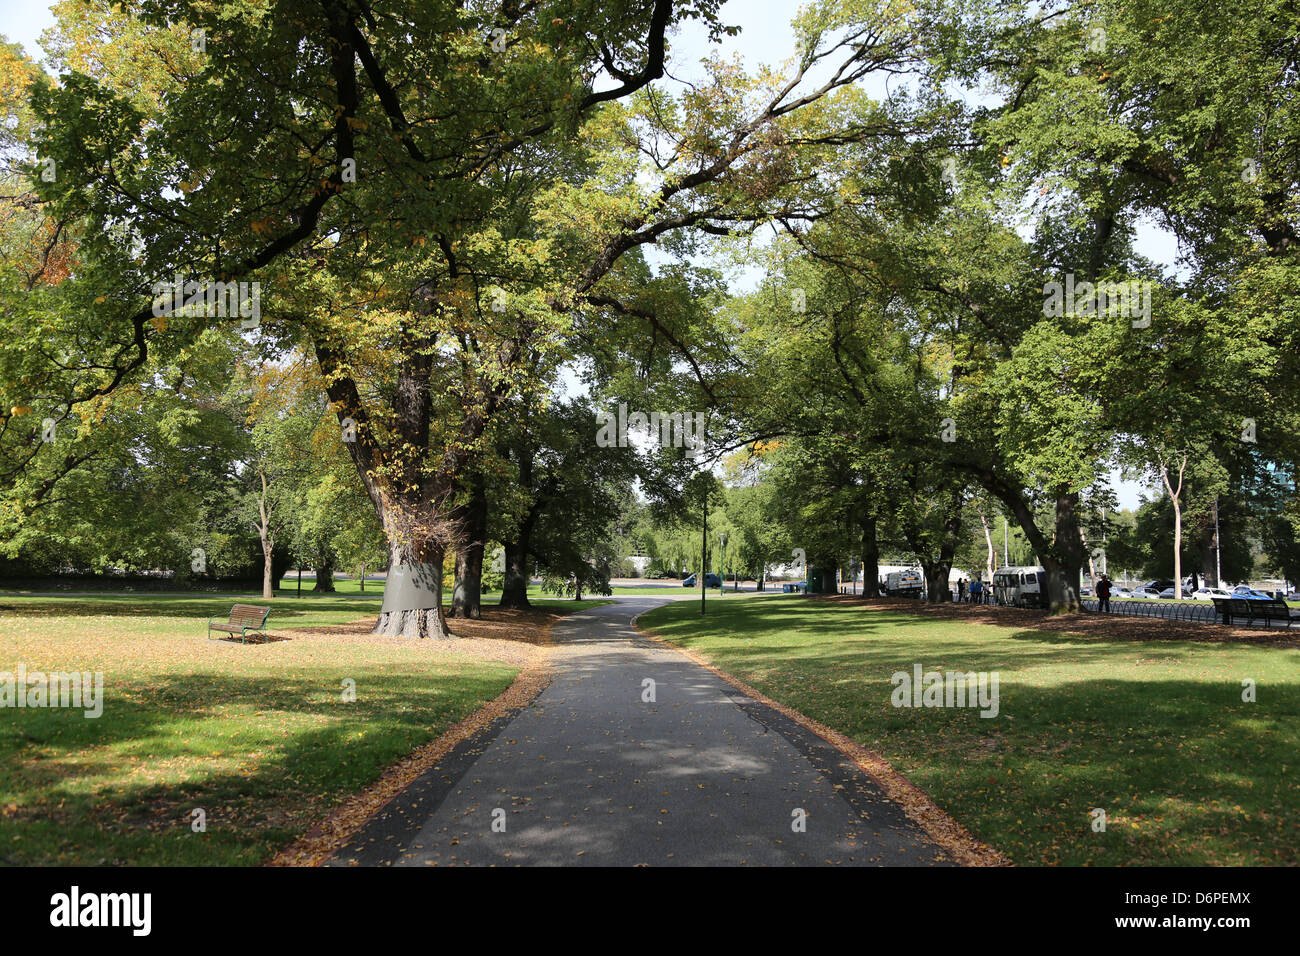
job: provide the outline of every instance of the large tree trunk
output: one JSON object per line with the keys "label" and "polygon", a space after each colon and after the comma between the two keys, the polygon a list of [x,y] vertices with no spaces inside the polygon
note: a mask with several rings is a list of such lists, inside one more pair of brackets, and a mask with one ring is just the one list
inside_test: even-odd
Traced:
{"label": "large tree trunk", "polygon": [[531,607],[527,592],[531,577],[529,570],[529,551],[531,540],[531,529],[535,519],[534,513],[530,511],[521,524],[514,541],[504,543],[504,555],[505,565],[503,590],[500,606],[519,609],[526,609]]}
{"label": "large tree trunk", "polygon": [[456,560],[452,602],[450,614],[454,617],[479,619],[481,615],[482,572],[488,521],[488,504],[484,482],[480,473],[471,477],[471,489],[468,501],[458,510],[457,530],[459,541]]}
{"label": "large tree trunk", "polygon": [[1075,493],[1059,494],[1056,500],[1056,526],[1054,539],[1049,548],[1038,550],[1046,572],[1047,600],[1049,612],[1053,614],[1078,612],[1081,608],[1078,586],[1086,549],[1080,529],[1078,518],[1079,495]]}
{"label": "large tree trunk", "polygon": [[315,570],[315,584],[313,591],[333,594],[336,590],[333,578],[335,562],[332,554],[326,552],[316,563]]}
{"label": "large tree trunk", "polygon": [[862,557],[864,584],[863,595],[868,598],[879,598],[879,545],[877,531],[877,518],[871,517],[862,519]]}
{"label": "large tree trunk", "polygon": [[422,574],[427,595],[426,600],[413,602],[425,606],[382,610],[371,633],[379,635],[418,638],[449,638],[441,599],[443,547],[430,543],[417,549],[390,543],[390,561],[386,579],[385,598],[386,604],[398,589],[396,583],[400,576],[410,577]]}
{"label": "large tree trunk", "polygon": [[450,638],[442,602],[444,545],[439,541],[429,540],[417,543],[403,542],[395,533],[389,532],[389,564],[387,572],[383,605],[372,634],[416,638]]}
{"label": "large tree trunk", "polygon": [[952,564],[951,555],[945,559],[942,555],[939,561],[921,560],[922,567],[926,581],[927,603],[933,604],[951,602],[952,594],[949,584],[949,580]]}

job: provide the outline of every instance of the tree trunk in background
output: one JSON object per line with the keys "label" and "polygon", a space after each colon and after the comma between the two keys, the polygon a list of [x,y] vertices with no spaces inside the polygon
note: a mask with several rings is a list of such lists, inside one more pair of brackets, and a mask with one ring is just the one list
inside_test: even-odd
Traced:
{"label": "tree trunk in background", "polygon": [[926,583],[926,603],[940,603],[951,601],[951,592],[948,580],[956,551],[960,543],[962,524],[963,492],[959,486],[951,490],[945,506],[937,555],[932,549],[934,542],[925,539],[919,529],[911,528],[906,531],[911,546],[919,556]]}
{"label": "tree trunk in background", "polygon": [[478,619],[481,615],[482,572],[488,521],[488,504],[484,480],[480,473],[471,477],[470,499],[457,512],[457,526],[460,543],[457,553],[451,611],[451,616]]}
{"label": "tree trunk in background", "polygon": [[1087,561],[1089,573],[1089,580],[1095,584],[1097,578],[1094,558],[1092,550],[1088,545],[1086,536],[1081,527],[1080,532],[1080,538],[1087,556]]}
{"label": "tree trunk in background", "polygon": [[527,592],[531,576],[529,572],[529,551],[531,535],[531,529],[535,519],[535,514],[531,510],[521,524],[514,541],[504,543],[504,552],[505,566],[503,592],[499,606],[520,609],[526,609],[531,607]]}
{"label": "tree trunk in background", "polygon": [[264,563],[262,599],[274,599],[274,582],[272,553],[274,545],[272,539],[263,532],[261,541],[264,558]]}
{"label": "tree trunk in background", "polygon": [[258,470],[261,486],[261,494],[258,500],[258,532],[264,559],[262,598],[267,600],[274,599],[274,538],[270,525],[271,508],[268,496],[268,483],[264,471]]}
{"label": "tree trunk in background", "polygon": [[869,598],[879,597],[879,545],[877,533],[877,519],[872,517],[862,519],[862,558],[864,583],[863,596]]}
{"label": "tree trunk in background", "polygon": [[990,526],[983,508],[978,511],[986,541],[987,552],[986,563],[987,581],[991,584],[995,570],[996,556],[996,548],[993,541]]}
{"label": "tree trunk in background", "polygon": [[1202,585],[1206,587],[1217,587],[1221,586],[1216,574],[1216,568],[1214,542],[1214,524],[1209,524],[1203,531],[1198,541],[1197,546],[1201,561],[1202,577]]}
{"label": "tree trunk in background", "polygon": [[942,555],[938,561],[921,561],[926,582],[927,602],[933,604],[952,602],[952,592],[948,582],[952,565],[952,558],[950,553],[946,560]]}
{"label": "tree trunk in background", "polygon": [[316,578],[313,592],[334,593],[336,590],[333,578],[335,563],[332,554],[327,554],[317,562],[314,569]]}

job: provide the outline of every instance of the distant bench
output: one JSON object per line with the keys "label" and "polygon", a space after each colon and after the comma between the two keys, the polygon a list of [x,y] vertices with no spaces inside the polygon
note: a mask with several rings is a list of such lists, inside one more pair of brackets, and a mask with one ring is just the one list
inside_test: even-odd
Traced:
{"label": "distant bench", "polygon": [[264,639],[267,637],[265,629],[270,608],[249,605],[235,604],[232,608],[226,621],[219,623],[217,617],[210,618],[208,624],[209,639],[213,630],[233,635],[238,634],[244,644],[249,633],[261,633]]}
{"label": "distant bench", "polygon": [[1300,616],[1300,612],[1294,612],[1283,599],[1269,599],[1217,598],[1212,599],[1217,614],[1221,615],[1223,624],[1230,625],[1233,618],[1245,618],[1248,623],[1263,621],[1266,627],[1271,627],[1273,621],[1282,621],[1289,628]]}

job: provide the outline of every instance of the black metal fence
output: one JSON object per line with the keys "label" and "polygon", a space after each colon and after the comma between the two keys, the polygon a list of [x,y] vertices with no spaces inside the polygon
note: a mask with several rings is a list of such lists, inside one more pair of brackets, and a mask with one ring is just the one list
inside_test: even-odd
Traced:
{"label": "black metal fence", "polygon": [[[1215,623],[1219,620],[1212,602],[1193,603],[1181,603],[1156,599],[1147,600],[1111,600],[1110,605],[1110,613],[1127,616],[1158,618],[1162,619],[1203,623]],[[1089,611],[1097,611],[1099,602],[1095,598],[1089,599],[1085,598],[1080,603]]]}

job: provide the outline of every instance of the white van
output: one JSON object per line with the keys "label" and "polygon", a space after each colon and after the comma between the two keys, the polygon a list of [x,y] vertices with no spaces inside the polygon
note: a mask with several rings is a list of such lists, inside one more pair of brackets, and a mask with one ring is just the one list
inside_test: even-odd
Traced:
{"label": "white van", "polygon": [[993,581],[994,600],[997,604],[1024,607],[1035,607],[1044,606],[1046,587],[1046,572],[1044,567],[1018,566],[1009,566],[998,569],[994,574]]}
{"label": "white van", "polygon": [[920,572],[914,569],[888,573],[886,580],[885,590],[886,596],[920,597],[924,587],[924,582]]}

